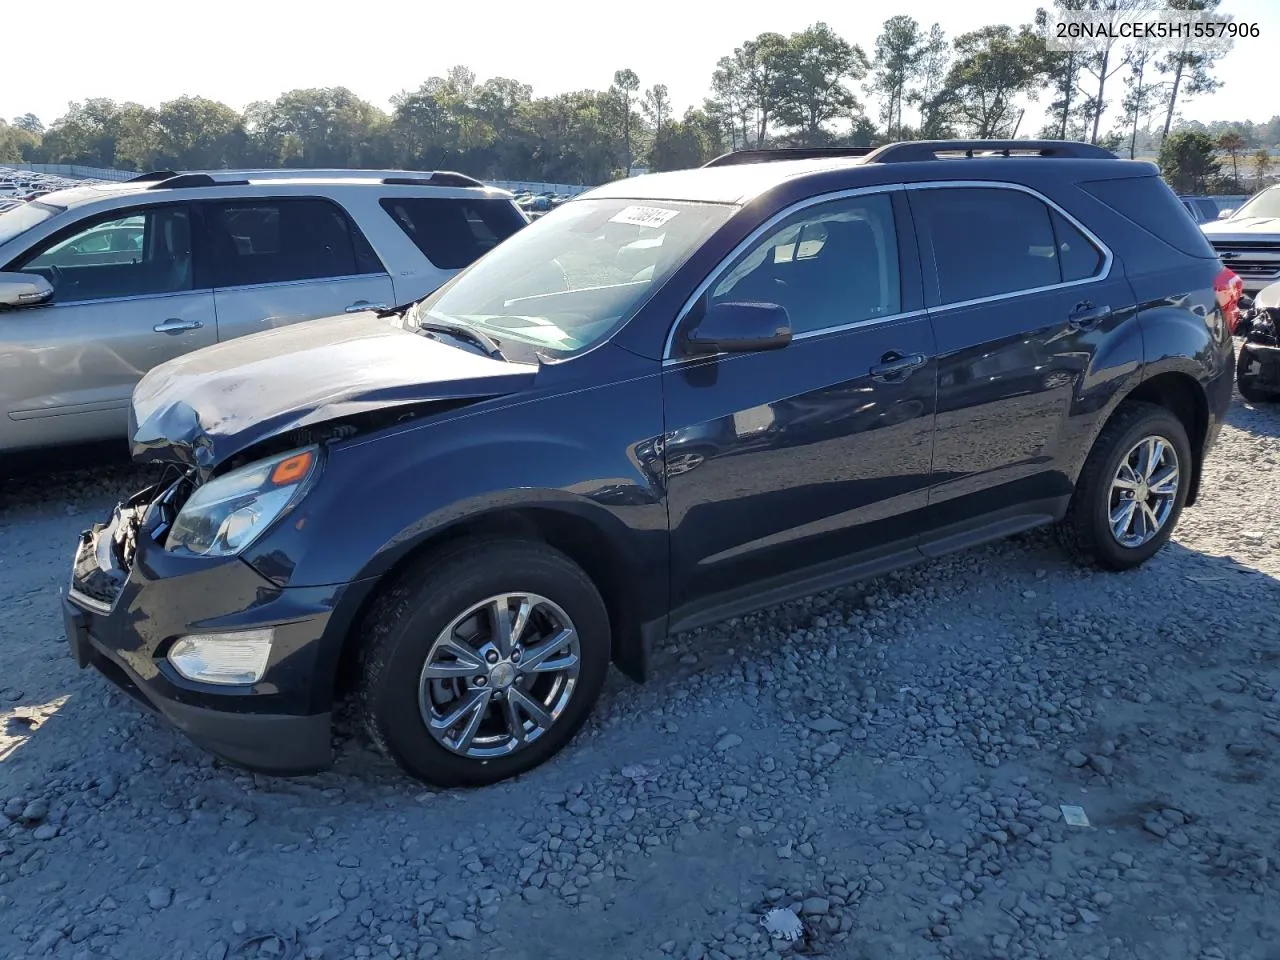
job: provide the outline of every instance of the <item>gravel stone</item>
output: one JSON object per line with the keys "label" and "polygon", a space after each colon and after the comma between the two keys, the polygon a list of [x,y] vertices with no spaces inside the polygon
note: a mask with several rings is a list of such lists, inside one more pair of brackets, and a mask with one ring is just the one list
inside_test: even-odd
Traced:
{"label": "gravel stone", "polygon": [[166,908],[172,903],[173,895],[173,889],[166,887],[155,887],[150,890],[147,895],[148,905],[154,910],[160,910]]}
{"label": "gravel stone", "polygon": [[[77,671],[62,644],[56,594],[65,581],[68,543],[153,473],[129,467],[98,467],[0,484],[0,757],[0,956],[116,960],[167,955],[193,960],[521,957],[606,954],[625,930],[627,957],[784,959],[798,956],[1026,960],[1228,960],[1271,957],[1280,932],[1273,905],[1280,900],[1280,805],[1271,786],[1280,780],[1280,536],[1280,418],[1237,400],[1203,478],[1200,501],[1182,514],[1173,543],[1148,565],[1120,576],[1073,567],[1041,531],[675,637],[654,649],[655,681],[640,687],[611,678],[597,711],[561,757],[516,781],[479,790],[442,791],[409,783],[369,749],[347,704],[337,711],[334,770],[292,780],[255,775],[211,758],[92,670]],[[803,941],[770,939],[760,921],[774,907],[804,917]],[[1014,423],[1007,432],[1012,463],[1043,442]],[[1065,826],[1059,804],[1083,805],[1094,829]],[[768,469],[827,455],[819,439]],[[1248,545],[1237,535],[1243,502],[1262,540]],[[938,459],[950,454],[940,418]]]}
{"label": "gravel stone", "polygon": [[469,920],[461,919],[449,921],[445,926],[446,931],[451,938],[459,940],[474,940],[477,934],[477,929],[476,924]]}

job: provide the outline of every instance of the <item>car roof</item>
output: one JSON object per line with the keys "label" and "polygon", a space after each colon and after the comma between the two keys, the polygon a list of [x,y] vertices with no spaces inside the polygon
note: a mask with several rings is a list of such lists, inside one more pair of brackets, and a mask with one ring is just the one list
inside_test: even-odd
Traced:
{"label": "car roof", "polygon": [[580,195],[579,199],[623,199],[744,204],[786,183],[812,180],[815,192],[894,183],[965,179],[1032,184],[1058,173],[1078,180],[1120,178],[1153,175],[1157,169],[1148,161],[1127,161],[1093,145],[1061,141],[1027,141],[920,141],[886,145],[864,156],[841,155],[710,165],[694,169],[651,174],[614,181]]}
{"label": "car roof", "polygon": [[656,173],[614,181],[582,194],[579,199],[598,198],[644,199],[739,204],[746,202],[787,180],[813,173],[837,170],[859,166],[863,163],[863,158],[833,158],[790,160]]}
{"label": "car roof", "polygon": [[46,205],[71,209],[107,199],[133,195],[146,195],[160,201],[179,191],[184,198],[195,196],[205,187],[240,188],[253,192],[269,187],[324,187],[341,188],[380,185],[387,189],[411,187],[439,192],[442,196],[480,193],[497,198],[512,198],[510,192],[461,175],[445,171],[272,169],[268,170],[233,170],[168,172],[146,175],[152,179],[84,184],[49,192],[38,199]]}

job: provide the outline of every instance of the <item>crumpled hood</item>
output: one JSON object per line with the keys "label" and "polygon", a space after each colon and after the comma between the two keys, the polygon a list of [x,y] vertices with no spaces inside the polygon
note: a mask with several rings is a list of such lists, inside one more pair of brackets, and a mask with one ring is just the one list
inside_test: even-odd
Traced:
{"label": "crumpled hood", "polygon": [[226,341],[171,360],[150,370],[135,387],[130,415],[131,454],[137,462],[175,462],[196,467],[203,474],[254,444],[289,431],[363,413],[429,402],[491,397],[513,393],[531,384],[538,367],[492,359],[406,330],[369,312],[299,323]]}
{"label": "crumpled hood", "polygon": [[1210,241],[1256,240],[1268,236],[1274,236],[1280,242],[1280,218],[1270,217],[1246,217],[1246,218],[1212,221],[1200,227]]}

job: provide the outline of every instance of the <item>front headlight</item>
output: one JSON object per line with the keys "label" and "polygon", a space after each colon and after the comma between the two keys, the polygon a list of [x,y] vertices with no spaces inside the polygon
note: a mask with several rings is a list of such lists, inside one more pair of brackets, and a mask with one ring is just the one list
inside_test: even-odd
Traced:
{"label": "front headlight", "polygon": [[197,488],[182,508],[168,536],[165,547],[170,552],[216,557],[236,555],[260,536],[272,523],[301,499],[318,468],[319,454],[317,446],[291,451],[238,468]]}

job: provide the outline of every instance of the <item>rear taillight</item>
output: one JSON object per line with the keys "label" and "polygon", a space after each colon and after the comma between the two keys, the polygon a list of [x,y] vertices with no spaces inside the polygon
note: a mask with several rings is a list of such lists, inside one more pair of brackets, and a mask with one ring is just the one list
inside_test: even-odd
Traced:
{"label": "rear taillight", "polygon": [[1216,298],[1229,331],[1234,335],[1240,318],[1240,299],[1243,294],[1243,281],[1231,268],[1224,267],[1215,279],[1214,286]]}

